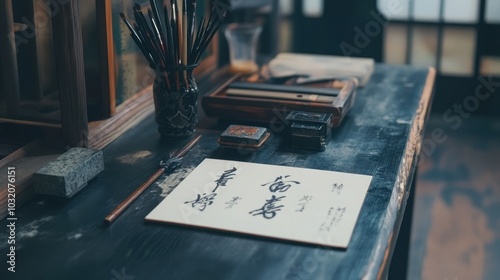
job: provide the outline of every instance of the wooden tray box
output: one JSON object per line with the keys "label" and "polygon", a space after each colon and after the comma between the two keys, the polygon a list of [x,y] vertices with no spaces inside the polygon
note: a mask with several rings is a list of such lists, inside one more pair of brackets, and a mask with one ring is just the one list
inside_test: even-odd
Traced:
{"label": "wooden tray box", "polygon": [[218,88],[202,97],[202,107],[207,116],[224,119],[239,120],[270,123],[279,122],[284,123],[288,113],[294,110],[317,112],[325,112],[332,113],[332,127],[338,127],[354,103],[356,94],[357,83],[357,79],[344,80],[342,89],[339,94],[332,103],[325,103],[294,101],[287,100],[232,96],[226,95],[226,89],[229,84],[237,78],[237,75]]}

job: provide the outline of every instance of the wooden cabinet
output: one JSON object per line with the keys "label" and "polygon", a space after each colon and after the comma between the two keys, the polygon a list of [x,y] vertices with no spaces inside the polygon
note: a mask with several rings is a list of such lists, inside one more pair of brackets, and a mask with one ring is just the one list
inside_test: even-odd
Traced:
{"label": "wooden cabinet", "polygon": [[[25,125],[57,128],[61,130],[64,143],[71,146],[87,146],[88,124],[87,120],[84,72],[84,63],[79,15],[79,1],[65,1],[62,5],[57,2],[50,7],[39,1],[28,1],[16,2],[14,7],[12,0],[5,0],[0,5],[0,35],[10,40],[1,40],[2,54],[2,84],[1,92],[2,100],[2,108],[0,121]],[[36,32],[50,24],[53,28],[53,50],[55,61],[56,92],[43,92],[40,74],[49,69],[39,65],[40,57],[45,57],[37,46],[41,35]],[[14,16],[17,10],[21,10],[21,14],[16,16],[20,23],[14,23]],[[41,6],[49,10],[42,11]]]}

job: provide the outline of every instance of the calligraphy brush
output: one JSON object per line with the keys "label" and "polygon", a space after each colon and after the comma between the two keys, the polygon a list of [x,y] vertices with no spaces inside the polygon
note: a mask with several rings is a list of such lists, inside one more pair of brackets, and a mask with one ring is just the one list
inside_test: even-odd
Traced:
{"label": "calligraphy brush", "polygon": [[202,135],[199,135],[185,145],[181,150],[173,152],[167,161],[160,162],[160,168],[140,186],[131,194],[116,207],[111,212],[105,219],[110,225],[137,197],[141,194],[154,182],[162,175],[167,171],[171,171],[179,166],[182,162],[182,158],[200,139]]}
{"label": "calligraphy brush", "polygon": [[[171,26],[174,49],[173,51],[174,61],[173,66],[176,67],[182,65],[182,37],[183,39],[182,32],[182,7],[179,7],[179,3],[178,0],[170,0],[171,8]],[[177,90],[180,90],[181,83],[180,81],[181,79],[180,74],[177,70],[175,73],[176,84]]]}
{"label": "calligraphy brush", "polygon": [[165,24],[166,34],[169,47],[169,53],[168,51],[169,61],[169,65],[173,66],[174,64],[175,66],[175,54],[174,56],[175,49],[174,44],[173,33],[171,23],[171,17],[168,11],[168,10],[167,6],[164,6],[164,10]]}
{"label": "calligraphy brush", "polygon": [[205,20],[203,17],[199,24],[196,33],[196,37],[192,47],[191,48],[190,57],[193,59],[190,59],[190,64],[194,63],[194,61],[196,50],[196,46],[198,46],[200,39],[201,41],[201,37],[203,30],[203,28]]}
{"label": "calligraphy brush", "polygon": [[201,50],[201,49],[205,41],[211,25],[210,22],[212,21],[212,17],[209,17],[208,20],[204,18],[202,21],[197,39],[193,48],[193,54],[192,52],[193,59],[193,63],[195,63],[199,54],[205,52]]}
{"label": "calligraphy brush", "polygon": [[[188,7],[187,6],[187,0],[181,0],[183,1],[182,14],[183,14],[182,21],[182,37],[183,35],[182,42],[183,42],[182,47],[182,63],[185,67],[188,63],[188,22],[187,15],[188,17],[187,11]],[[186,86],[189,82],[187,76],[187,72],[185,69],[184,74],[184,75]]]}
{"label": "calligraphy brush", "polygon": [[[184,59],[183,51],[184,47],[183,24],[183,0],[175,0],[176,2],[177,26],[178,50],[178,66],[183,66],[184,64]],[[184,79],[185,81],[185,71],[182,71],[180,79]]]}
{"label": "calligraphy brush", "polygon": [[[168,44],[166,39],[168,27],[166,24],[165,29],[165,31],[161,24],[161,20],[158,9],[156,0],[150,0],[150,4],[153,11],[153,13],[155,20],[157,24],[156,29],[159,34],[157,35],[159,36],[162,43],[163,49],[162,47],[163,52],[162,53],[165,60],[165,63],[162,65],[164,69],[169,65],[171,65],[173,61],[170,55],[169,48],[168,46],[172,46],[172,44]],[[171,85],[171,82],[167,73],[164,70],[166,77],[167,85],[170,89]],[[167,14],[165,14],[165,17],[167,17]]]}
{"label": "calligraphy brush", "polygon": [[[163,45],[163,41],[161,37],[159,29],[153,17],[151,9],[148,9],[148,14],[150,17],[152,25],[154,28],[156,32],[156,39],[155,37],[157,51],[160,55],[159,59],[160,61],[159,65],[156,65],[155,69],[159,66],[161,66],[164,70],[168,64],[167,57],[165,56],[166,50],[165,45]],[[159,71],[164,75],[167,86],[169,88],[171,87],[170,82],[169,76],[167,71]]]}
{"label": "calligraphy brush", "polygon": [[[171,11],[172,15],[171,20],[171,25],[173,41],[174,51],[173,49],[174,58],[174,62],[172,66],[177,67],[175,66],[179,66],[179,58],[180,60],[179,52],[180,48],[178,22],[178,16],[177,18],[178,12],[177,1],[175,0],[171,0],[172,9]],[[177,90],[180,90],[180,82],[179,73],[175,71],[176,84]]]}
{"label": "calligraphy brush", "polygon": [[154,66],[155,64],[154,60],[149,52],[145,47],[143,42],[137,33],[126,18],[124,14],[120,12],[120,15],[123,20],[130,31],[131,33],[130,35],[145,57],[148,61],[150,65],[150,66]]}
{"label": "calligraphy brush", "polygon": [[136,31],[142,43],[142,46],[144,49],[149,55],[153,63],[151,66],[153,69],[157,63],[152,50],[149,45],[149,43],[145,40],[147,40],[140,29],[140,27],[136,24],[138,23],[134,23],[134,28]]}
{"label": "calligraphy brush", "polygon": [[155,20],[158,26],[160,38],[161,38],[162,44],[164,47],[163,51],[165,52],[163,53],[168,53],[166,48],[168,47],[167,41],[165,37],[165,33],[162,27],[161,22],[160,14],[159,13],[156,0],[150,0],[150,5],[152,9]]}
{"label": "calligraphy brush", "polygon": [[163,68],[167,67],[164,65],[168,64],[165,54],[165,49],[160,33],[159,29],[152,13],[151,9],[148,9],[148,14],[150,18],[152,26],[153,26],[155,32],[154,35],[154,39],[156,43],[156,47],[158,52],[159,52]]}
{"label": "calligraphy brush", "polygon": [[[135,3],[134,7],[136,11],[137,19],[140,23],[142,25],[142,29],[153,51],[157,58],[157,61],[160,65],[162,62],[163,56],[164,58],[163,52],[161,47],[160,38],[158,38],[156,33],[155,30],[154,21],[151,21],[151,26],[149,25],[147,20],[142,11],[140,8],[140,5],[136,4]],[[152,18],[150,14],[151,20]]]}
{"label": "calligraphy brush", "polygon": [[163,41],[161,37],[159,28],[156,20],[151,9],[148,9],[148,14],[153,30],[154,39],[156,43],[160,48],[162,54],[164,55],[165,50],[164,48]]}
{"label": "calligraphy brush", "polygon": [[202,36],[205,39],[200,42],[200,46],[195,55],[195,63],[199,60],[201,56],[204,52],[208,46],[210,42],[215,35],[219,28],[222,23],[223,18],[227,15],[225,10],[222,16],[216,16],[214,20],[210,21],[212,19],[212,15],[216,13],[216,12],[213,7],[205,32],[206,31]]}
{"label": "calligraphy brush", "polygon": [[136,30],[139,35],[141,35],[142,39],[145,44],[144,45],[148,50],[153,58],[155,62],[155,66],[159,61],[159,55],[154,46],[154,40],[152,34],[150,34],[151,31],[142,13],[140,5],[136,3],[135,5],[134,3],[134,16],[136,20],[136,25],[137,29]]}
{"label": "calligraphy brush", "polygon": [[188,11],[188,18],[192,19],[191,20],[189,23],[188,33],[189,31],[188,40],[188,55],[189,55],[192,49],[192,44],[193,44],[192,40],[194,35],[195,22],[196,14],[196,9],[197,5],[196,0],[191,0],[191,7]]}

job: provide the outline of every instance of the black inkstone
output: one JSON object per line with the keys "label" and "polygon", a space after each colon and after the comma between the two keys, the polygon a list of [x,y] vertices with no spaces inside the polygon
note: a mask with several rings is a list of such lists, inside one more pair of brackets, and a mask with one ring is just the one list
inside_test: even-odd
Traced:
{"label": "black inkstone", "polygon": [[286,118],[285,118],[289,127],[290,144],[292,148],[305,149],[319,151],[324,151],[326,148],[326,144],[331,140],[331,129],[332,125],[331,121],[332,115],[331,113],[297,111],[291,111]]}

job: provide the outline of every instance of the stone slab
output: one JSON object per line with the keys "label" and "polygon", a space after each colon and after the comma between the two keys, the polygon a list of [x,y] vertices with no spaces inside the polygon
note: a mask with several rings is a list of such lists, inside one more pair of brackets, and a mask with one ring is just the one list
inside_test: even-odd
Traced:
{"label": "stone slab", "polygon": [[34,188],[37,193],[42,194],[69,198],[86,186],[88,181],[92,179],[102,171],[104,170],[104,161],[102,151],[84,148],[72,148],[42,168],[33,175]]}

